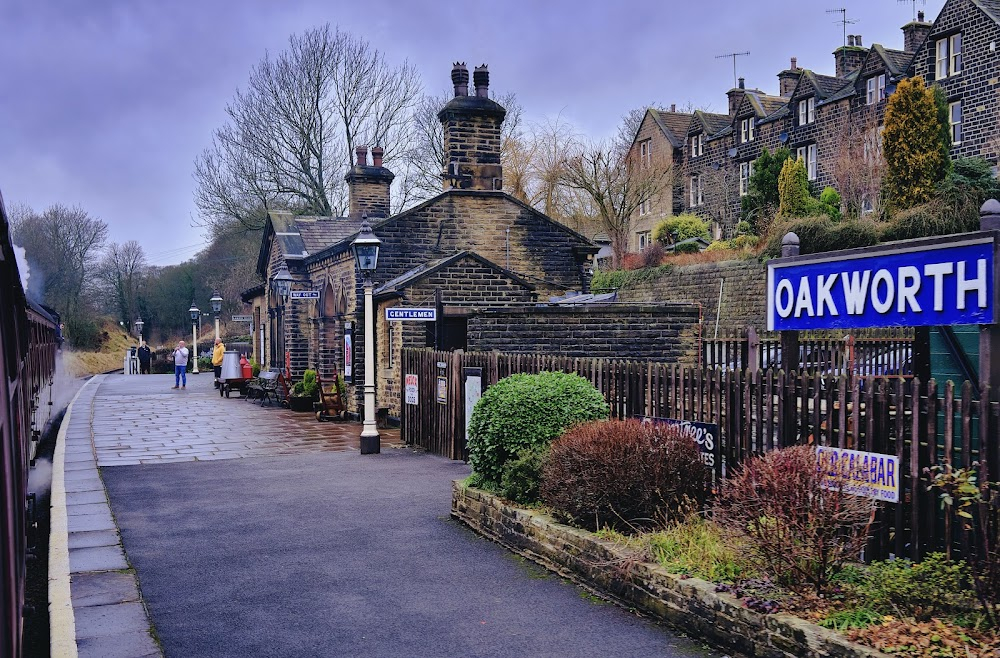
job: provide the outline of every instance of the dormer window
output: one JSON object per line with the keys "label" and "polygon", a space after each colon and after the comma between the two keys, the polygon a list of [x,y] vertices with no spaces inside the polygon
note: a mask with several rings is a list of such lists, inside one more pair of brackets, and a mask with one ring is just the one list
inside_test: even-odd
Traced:
{"label": "dormer window", "polygon": [[809,97],[808,99],[804,99],[799,102],[799,117],[798,124],[803,125],[812,124],[815,120],[815,97]]}
{"label": "dormer window", "polygon": [[691,157],[698,157],[704,154],[704,134],[702,133],[690,136],[690,147]]}
{"label": "dormer window", "polygon": [[886,78],[885,74],[881,74],[867,79],[867,104],[870,105],[880,102],[886,98]]}
{"label": "dormer window", "polygon": [[942,79],[961,73],[963,68],[962,55],[962,37],[961,32],[947,37],[940,39],[935,42],[936,61],[935,79]]}
{"label": "dormer window", "polygon": [[741,143],[753,142],[754,138],[755,119],[752,117],[741,120]]}

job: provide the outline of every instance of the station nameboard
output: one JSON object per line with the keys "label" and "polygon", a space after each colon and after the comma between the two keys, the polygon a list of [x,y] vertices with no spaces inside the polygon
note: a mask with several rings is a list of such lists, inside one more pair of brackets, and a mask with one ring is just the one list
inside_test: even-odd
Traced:
{"label": "station nameboard", "polygon": [[432,308],[419,308],[391,307],[385,309],[385,319],[388,321],[421,321],[432,322],[436,321],[436,309]]}
{"label": "station nameboard", "polygon": [[233,315],[231,319],[234,322],[251,322],[252,320],[251,315]]}
{"label": "station nameboard", "polygon": [[914,241],[895,247],[833,252],[768,261],[767,294],[768,331],[875,327],[989,324],[994,322],[994,236],[989,233],[973,233],[948,241],[936,239]]}

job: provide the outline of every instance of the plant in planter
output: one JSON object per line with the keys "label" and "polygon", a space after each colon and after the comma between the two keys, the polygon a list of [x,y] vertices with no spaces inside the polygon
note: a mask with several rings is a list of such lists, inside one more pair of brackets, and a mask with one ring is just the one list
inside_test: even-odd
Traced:
{"label": "plant in planter", "polygon": [[292,387],[288,401],[289,407],[292,411],[312,411],[314,402],[318,401],[319,397],[319,387],[317,383],[315,370],[306,370],[303,374],[303,379]]}

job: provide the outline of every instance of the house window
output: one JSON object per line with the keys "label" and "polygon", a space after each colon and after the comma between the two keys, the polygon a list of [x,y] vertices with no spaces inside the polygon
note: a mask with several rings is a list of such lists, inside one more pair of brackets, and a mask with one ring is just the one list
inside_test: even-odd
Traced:
{"label": "house window", "polygon": [[651,238],[651,231],[645,231],[643,232],[637,232],[637,240],[638,248],[640,251],[650,246],[652,241]]}
{"label": "house window", "polygon": [[741,143],[753,142],[754,138],[755,119],[752,117],[741,120]]}
{"label": "house window", "polygon": [[886,96],[886,79],[885,74],[871,77],[867,81],[867,104],[870,105],[884,100]]}
{"label": "house window", "polygon": [[704,201],[702,182],[700,175],[695,174],[690,177],[690,206],[695,207],[703,205]]}
{"label": "house window", "polygon": [[740,196],[748,195],[750,179],[753,173],[753,161],[740,163]]}
{"label": "house window", "polygon": [[647,139],[639,143],[640,161],[642,165],[647,166],[651,165],[651,140]]}
{"label": "house window", "polygon": [[704,145],[704,134],[700,133],[690,137],[691,157],[698,157],[703,155]]}
{"label": "house window", "polygon": [[960,144],[962,141],[962,101],[949,103],[949,120],[951,132],[952,144]]}
{"label": "house window", "polygon": [[935,75],[936,79],[941,79],[961,73],[963,68],[962,55],[962,35],[959,33],[936,41],[936,64]]}
{"label": "house window", "polygon": [[863,158],[865,162],[873,162],[881,156],[882,135],[885,127],[881,125],[876,128],[871,129],[865,134],[863,142]]}
{"label": "house window", "polygon": [[640,200],[639,209],[639,216],[645,216],[651,212],[651,199],[646,199]]}
{"label": "house window", "polygon": [[805,125],[813,123],[815,119],[815,97],[810,97],[799,102],[799,125]]}
{"label": "house window", "polygon": [[797,158],[805,163],[807,172],[807,176],[809,180],[815,180],[817,177],[817,149],[816,144],[810,144],[806,146],[798,147],[796,151]]}

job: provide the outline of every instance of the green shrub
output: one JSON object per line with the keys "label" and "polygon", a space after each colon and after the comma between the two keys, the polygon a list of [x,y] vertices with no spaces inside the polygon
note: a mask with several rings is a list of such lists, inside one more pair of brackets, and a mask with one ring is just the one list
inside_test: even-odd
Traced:
{"label": "green shrub", "polygon": [[669,217],[660,222],[653,230],[653,239],[661,244],[668,245],[692,238],[700,237],[706,239],[710,239],[708,224],[701,218],[692,214],[682,214],[673,217]]}
{"label": "green shrub", "polygon": [[841,631],[863,628],[881,623],[884,619],[883,615],[874,611],[867,607],[861,607],[838,611],[829,615],[818,623],[820,626]]}
{"label": "green shrub", "polygon": [[805,163],[798,159],[789,158],[783,165],[778,179],[779,201],[778,215],[784,219],[804,217],[810,214],[812,198],[809,193],[809,183]]}
{"label": "green shrub", "polygon": [[699,243],[690,242],[692,243],[679,244],[674,247],[673,253],[678,254],[682,254],[699,253],[701,250]]}
{"label": "green shrub", "polygon": [[716,240],[711,243],[704,251],[709,252],[720,251],[730,249],[729,241],[725,240]]}
{"label": "green shrub", "polygon": [[973,610],[976,602],[971,583],[971,571],[964,561],[948,561],[942,553],[931,553],[918,563],[903,559],[872,563],[868,569],[864,581],[858,588],[859,596],[871,610],[885,614],[915,617],[919,620],[927,620],[933,617]]}
{"label": "green shrub", "polygon": [[516,457],[504,464],[499,490],[501,495],[509,500],[522,504],[530,505],[538,503],[542,468],[549,448],[533,447],[520,450]]}
{"label": "green shrub", "polygon": [[879,227],[873,222],[863,219],[835,223],[827,217],[811,217],[796,221],[784,223],[776,227],[764,251],[765,256],[778,257],[781,252],[781,240],[786,233],[793,232],[800,238],[800,254],[807,254],[869,246],[879,244]]}
{"label": "green shrub", "polygon": [[261,372],[261,367],[259,363],[255,359],[251,358],[250,362],[252,370],[252,375],[255,377],[259,376],[260,370]]}
{"label": "green shrub", "polygon": [[710,483],[710,472],[701,459],[696,443],[676,426],[660,424],[644,424],[636,419],[579,424],[553,442],[542,472],[541,497],[557,514],[591,531],[606,527],[627,532],[658,526],[669,521],[685,518],[706,500]]}
{"label": "green shrub", "polygon": [[500,484],[505,464],[526,448],[544,448],[565,430],[577,423],[609,417],[610,410],[601,393],[587,380],[577,375],[557,372],[543,372],[535,375],[517,374],[501,380],[486,390],[474,409],[469,425],[469,461],[474,471],[480,474],[485,481],[495,485]]}
{"label": "green shrub", "polygon": [[753,235],[753,228],[750,222],[744,220],[738,222],[735,229],[737,236],[748,235]]}
{"label": "green shrub", "polygon": [[822,203],[839,209],[841,204],[841,196],[834,187],[826,186],[820,195],[819,200]]}
{"label": "green shrub", "polygon": [[752,249],[756,247],[759,242],[759,237],[755,235],[738,235],[727,242],[729,243],[729,248],[734,249]]}
{"label": "green shrub", "polygon": [[72,348],[80,350],[96,350],[100,349],[102,338],[106,339],[107,335],[102,336],[102,332],[97,322],[91,319],[71,316],[65,320],[67,340]]}
{"label": "green shrub", "polygon": [[317,372],[311,368],[304,371],[302,380],[294,384],[291,390],[291,394],[297,397],[318,398],[319,391],[319,387],[317,383]]}
{"label": "green shrub", "polygon": [[[200,371],[205,372],[214,372],[214,367],[210,357],[198,357],[198,367]],[[189,363],[190,366],[190,360]]]}
{"label": "green shrub", "polygon": [[623,289],[635,284],[651,280],[662,274],[672,271],[672,265],[667,264],[645,269],[629,270],[620,270],[598,271],[594,273],[591,282],[591,291],[596,293],[613,291]]}

